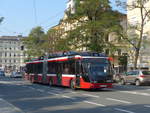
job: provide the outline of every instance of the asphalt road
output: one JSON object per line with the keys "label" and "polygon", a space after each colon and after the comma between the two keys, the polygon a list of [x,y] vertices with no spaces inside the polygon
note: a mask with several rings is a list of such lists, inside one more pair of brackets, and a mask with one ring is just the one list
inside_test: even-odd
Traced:
{"label": "asphalt road", "polygon": [[110,112],[117,113],[150,113],[150,86],[141,86],[127,85],[123,86],[119,85],[114,85],[114,88],[110,89],[106,89],[95,91],[84,90],[80,90],[74,91],[69,88],[59,87],[50,87],[47,85],[35,84],[31,84],[30,82],[22,80],[21,78],[12,78],[0,77],[0,113],[112,113]]}

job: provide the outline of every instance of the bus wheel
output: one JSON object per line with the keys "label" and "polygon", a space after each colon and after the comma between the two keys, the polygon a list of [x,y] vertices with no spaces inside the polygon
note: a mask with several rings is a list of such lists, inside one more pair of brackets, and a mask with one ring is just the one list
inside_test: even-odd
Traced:
{"label": "bus wheel", "polygon": [[53,85],[53,81],[54,80],[50,79],[49,84],[49,86],[52,86]]}
{"label": "bus wheel", "polygon": [[70,83],[70,88],[74,90],[76,90],[75,83],[74,79],[73,81],[72,79]]}

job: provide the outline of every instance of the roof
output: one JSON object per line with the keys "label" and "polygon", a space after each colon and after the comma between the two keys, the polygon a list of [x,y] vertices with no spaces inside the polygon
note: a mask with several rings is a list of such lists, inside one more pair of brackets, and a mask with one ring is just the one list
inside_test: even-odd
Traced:
{"label": "roof", "polygon": [[5,40],[14,41],[18,41],[23,38],[25,37],[19,36],[0,36],[0,40]]}

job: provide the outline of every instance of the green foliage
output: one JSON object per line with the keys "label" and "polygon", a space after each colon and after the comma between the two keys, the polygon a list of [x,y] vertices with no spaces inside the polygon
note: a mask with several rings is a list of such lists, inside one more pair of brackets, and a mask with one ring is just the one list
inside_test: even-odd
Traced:
{"label": "green foliage", "polygon": [[[109,4],[109,0],[84,0],[82,3],[82,0],[77,0],[76,3],[76,13],[68,16],[70,20],[75,19],[75,20],[78,19],[78,24],[75,29],[72,30],[68,32],[68,35],[66,39],[68,42],[69,46],[71,46],[71,49],[79,49],[95,51],[99,52],[103,52],[106,48],[110,47],[110,49],[115,48],[115,46],[111,43],[107,41],[107,40],[109,33],[114,32],[118,27],[118,29],[122,29],[120,25],[120,19],[121,15],[119,12],[113,11],[112,10]],[[84,17],[87,18],[86,21],[82,19],[80,19]],[[68,21],[69,23],[69,20]]]}
{"label": "green foliage", "polygon": [[33,56],[34,57],[43,55],[45,52],[42,45],[43,45],[45,41],[44,40],[45,35],[43,29],[40,27],[35,27],[37,28],[33,28],[30,33],[28,37],[24,39],[23,40],[24,43],[27,49],[26,53],[30,56]]}

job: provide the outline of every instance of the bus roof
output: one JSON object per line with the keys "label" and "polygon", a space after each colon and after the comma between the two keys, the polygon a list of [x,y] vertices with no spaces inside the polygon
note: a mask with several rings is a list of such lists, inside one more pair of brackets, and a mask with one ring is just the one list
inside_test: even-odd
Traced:
{"label": "bus roof", "polygon": [[70,59],[74,59],[89,58],[108,58],[104,53],[92,52],[79,52],[70,51],[66,52],[63,52],[51,53],[46,57],[43,56],[38,58],[39,59],[30,60],[32,61],[27,62],[27,64],[30,63],[40,63],[44,62],[44,59],[50,61],[65,61]]}

